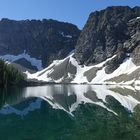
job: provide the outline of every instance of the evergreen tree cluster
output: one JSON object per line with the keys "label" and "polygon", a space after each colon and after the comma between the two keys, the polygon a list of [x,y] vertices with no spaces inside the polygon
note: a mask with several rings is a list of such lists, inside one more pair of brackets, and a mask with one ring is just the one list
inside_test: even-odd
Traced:
{"label": "evergreen tree cluster", "polygon": [[15,68],[12,66],[7,64],[2,60],[0,60],[0,87],[5,87],[13,85],[19,85],[23,83],[24,82],[24,78],[22,74]]}

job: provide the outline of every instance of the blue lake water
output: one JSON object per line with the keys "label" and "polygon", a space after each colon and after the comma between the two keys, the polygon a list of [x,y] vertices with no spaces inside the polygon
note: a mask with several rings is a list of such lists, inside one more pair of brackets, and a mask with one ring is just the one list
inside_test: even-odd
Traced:
{"label": "blue lake water", "polygon": [[140,87],[122,86],[116,86],[74,85],[47,85],[43,86],[20,88],[10,88],[6,90],[0,90],[0,140],[140,140]]}

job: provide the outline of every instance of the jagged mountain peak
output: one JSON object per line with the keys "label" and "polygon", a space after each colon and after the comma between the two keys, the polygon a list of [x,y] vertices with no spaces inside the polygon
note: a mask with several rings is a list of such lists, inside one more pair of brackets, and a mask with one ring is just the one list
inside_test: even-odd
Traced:
{"label": "jagged mountain peak", "polygon": [[126,7],[122,6],[116,6],[114,7],[109,7],[104,10],[98,11],[91,13],[85,26],[84,27],[80,36],[78,39],[76,47],[75,54],[76,59],[79,63],[80,64],[84,64],[86,65],[99,63],[112,56],[117,53],[119,48],[119,50],[124,48],[124,43],[130,39],[135,34],[139,31],[139,27],[137,24],[137,31],[135,25],[137,21],[135,23],[131,24],[130,25],[129,21],[138,17],[140,17],[140,7],[131,8],[127,6]]}

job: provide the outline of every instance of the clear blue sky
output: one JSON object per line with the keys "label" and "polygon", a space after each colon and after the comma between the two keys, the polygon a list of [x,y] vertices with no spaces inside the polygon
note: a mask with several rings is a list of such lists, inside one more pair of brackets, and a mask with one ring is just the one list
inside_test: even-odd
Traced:
{"label": "clear blue sky", "polygon": [[75,24],[80,28],[82,28],[85,23],[89,15],[92,11],[103,9],[107,7],[107,6],[118,5],[127,5],[132,7],[136,6],[140,6],[140,0],[0,0],[0,18],[8,18],[17,20],[26,19],[41,19],[45,18],[50,19],[50,18],[55,19],[60,21],[64,21],[69,22]]}

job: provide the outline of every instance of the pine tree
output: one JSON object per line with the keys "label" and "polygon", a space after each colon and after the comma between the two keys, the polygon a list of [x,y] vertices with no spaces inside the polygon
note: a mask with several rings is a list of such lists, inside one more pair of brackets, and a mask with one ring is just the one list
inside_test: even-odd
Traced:
{"label": "pine tree", "polygon": [[23,83],[24,82],[24,78],[22,74],[16,69],[14,67],[7,64],[2,60],[0,60],[0,86],[5,87],[12,85],[18,85]]}

